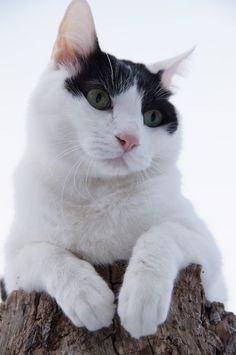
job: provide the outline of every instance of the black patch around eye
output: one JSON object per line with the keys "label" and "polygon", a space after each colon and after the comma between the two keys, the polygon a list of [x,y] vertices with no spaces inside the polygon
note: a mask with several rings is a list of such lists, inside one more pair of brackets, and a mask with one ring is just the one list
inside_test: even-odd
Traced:
{"label": "black patch around eye", "polygon": [[178,126],[178,120],[176,111],[174,106],[169,101],[169,99],[172,94],[171,92],[163,87],[161,81],[162,71],[160,71],[156,74],[153,74],[148,71],[143,73],[143,75],[140,75],[137,83],[141,94],[142,94],[142,111],[143,115],[147,111],[155,109],[160,111],[162,115],[162,122],[157,128],[162,126],[166,129],[168,133],[173,134],[177,130]]}
{"label": "black patch around eye", "polygon": [[70,78],[66,79],[65,84],[66,89],[74,96],[79,96],[82,94],[86,95],[89,90],[96,87],[105,89],[112,97],[121,93],[127,90],[134,84],[134,74],[129,65],[127,65],[124,61],[116,59],[114,56],[107,54],[103,52],[98,48],[87,58],[83,59],[78,59],[81,67],[80,72],[76,75]]}
{"label": "black patch around eye", "polygon": [[152,92],[149,88],[149,91],[143,95],[142,108],[142,112],[143,114],[148,111],[154,109],[156,109],[160,111],[162,115],[162,120],[159,126],[158,127],[164,126],[162,127],[164,128],[165,127],[168,133],[172,134],[177,130],[178,126],[178,119],[176,111],[174,105],[168,101],[171,94],[171,93],[163,89],[158,93],[157,94],[154,88],[153,88]]}
{"label": "black patch around eye", "polygon": [[136,85],[142,98],[142,112],[143,114],[149,110],[155,109],[160,110],[163,116],[163,119],[160,125],[164,128],[172,135],[178,127],[178,121],[176,112],[174,107],[168,100],[171,95],[170,91],[162,87],[161,81],[162,71],[160,71],[156,74],[151,73],[143,64],[136,63],[126,60],[120,60],[101,51],[98,42],[96,48],[87,58],[78,58],[80,65],[80,71],[75,75],[65,80],[65,88],[74,96],[87,95],[88,91],[95,88],[99,88],[104,90],[112,97],[120,94],[128,90],[132,85]]}

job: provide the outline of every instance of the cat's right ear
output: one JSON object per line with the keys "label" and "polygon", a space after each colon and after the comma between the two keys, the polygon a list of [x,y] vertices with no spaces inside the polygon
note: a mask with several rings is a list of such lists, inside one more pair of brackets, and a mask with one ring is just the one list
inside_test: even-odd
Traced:
{"label": "cat's right ear", "polygon": [[86,58],[98,45],[95,27],[92,14],[89,6],[86,0],[73,0],[68,7],[59,28],[58,35],[53,49],[52,58],[56,68],[58,68],[62,65],[79,67],[79,58]]}
{"label": "cat's right ear", "polygon": [[147,66],[150,72],[155,73],[153,74],[161,73],[161,81],[163,86],[167,89],[169,89],[172,83],[172,80],[175,74],[180,74],[183,69],[185,61],[191,56],[195,49],[195,46],[189,50],[173,58],[170,58],[166,60],[148,65]]}

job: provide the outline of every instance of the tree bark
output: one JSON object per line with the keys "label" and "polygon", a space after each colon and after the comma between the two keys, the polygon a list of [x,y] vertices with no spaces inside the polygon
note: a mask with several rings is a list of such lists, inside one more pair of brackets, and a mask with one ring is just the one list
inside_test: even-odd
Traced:
{"label": "tree bark", "polygon": [[[155,335],[142,338],[138,340],[132,339],[120,325],[117,315],[111,326],[95,332],[90,332],[85,329],[77,328],[65,317],[55,301],[46,294],[33,292],[29,294],[22,291],[16,291],[10,294],[5,302],[0,305],[0,355],[25,354],[38,354],[99,355],[138,354],[151,355],[158,354],[205,355],[236,354],[236,315],[226,312],[223,305],[219,303],[210,303],[206,301],[201,281],[201,266],[192,265],[180,273],[173,292],[173,298],[169,315],[165,323],[161,325]],[[107,281],[116,294],[121,284],[126,263],[118,262],[108,267],[98,267],[98,271]]]}

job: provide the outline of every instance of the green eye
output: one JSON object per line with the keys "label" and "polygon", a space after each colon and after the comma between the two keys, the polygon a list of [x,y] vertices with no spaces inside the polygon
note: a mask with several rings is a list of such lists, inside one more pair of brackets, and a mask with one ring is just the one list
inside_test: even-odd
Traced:
{"label": "green eye", "polygon": [[104,110],[109,109],[111,105],[111,101],[109,96],[106,91],[99,89],[91,89],[87,94],[87,101],[88,101],[90,105],[99,110]]}
{"label": "green eye", "polygon": [[162,121],[163,118],[161,112],[158,110],[150,110],[144,113],[144,124],[148,126],[149,127],[154,128],[160,125]]}

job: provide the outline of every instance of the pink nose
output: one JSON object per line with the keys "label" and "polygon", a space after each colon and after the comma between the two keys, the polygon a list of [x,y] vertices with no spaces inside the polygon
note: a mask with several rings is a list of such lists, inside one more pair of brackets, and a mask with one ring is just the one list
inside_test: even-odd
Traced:
{"label": "pink nose", "polygon": [[139,140],[136,136],[124,133],[123,135],[123,133],[116,136],[116,137],[123,148],[125,152],[126,152],[130,150],[139,144]]}

